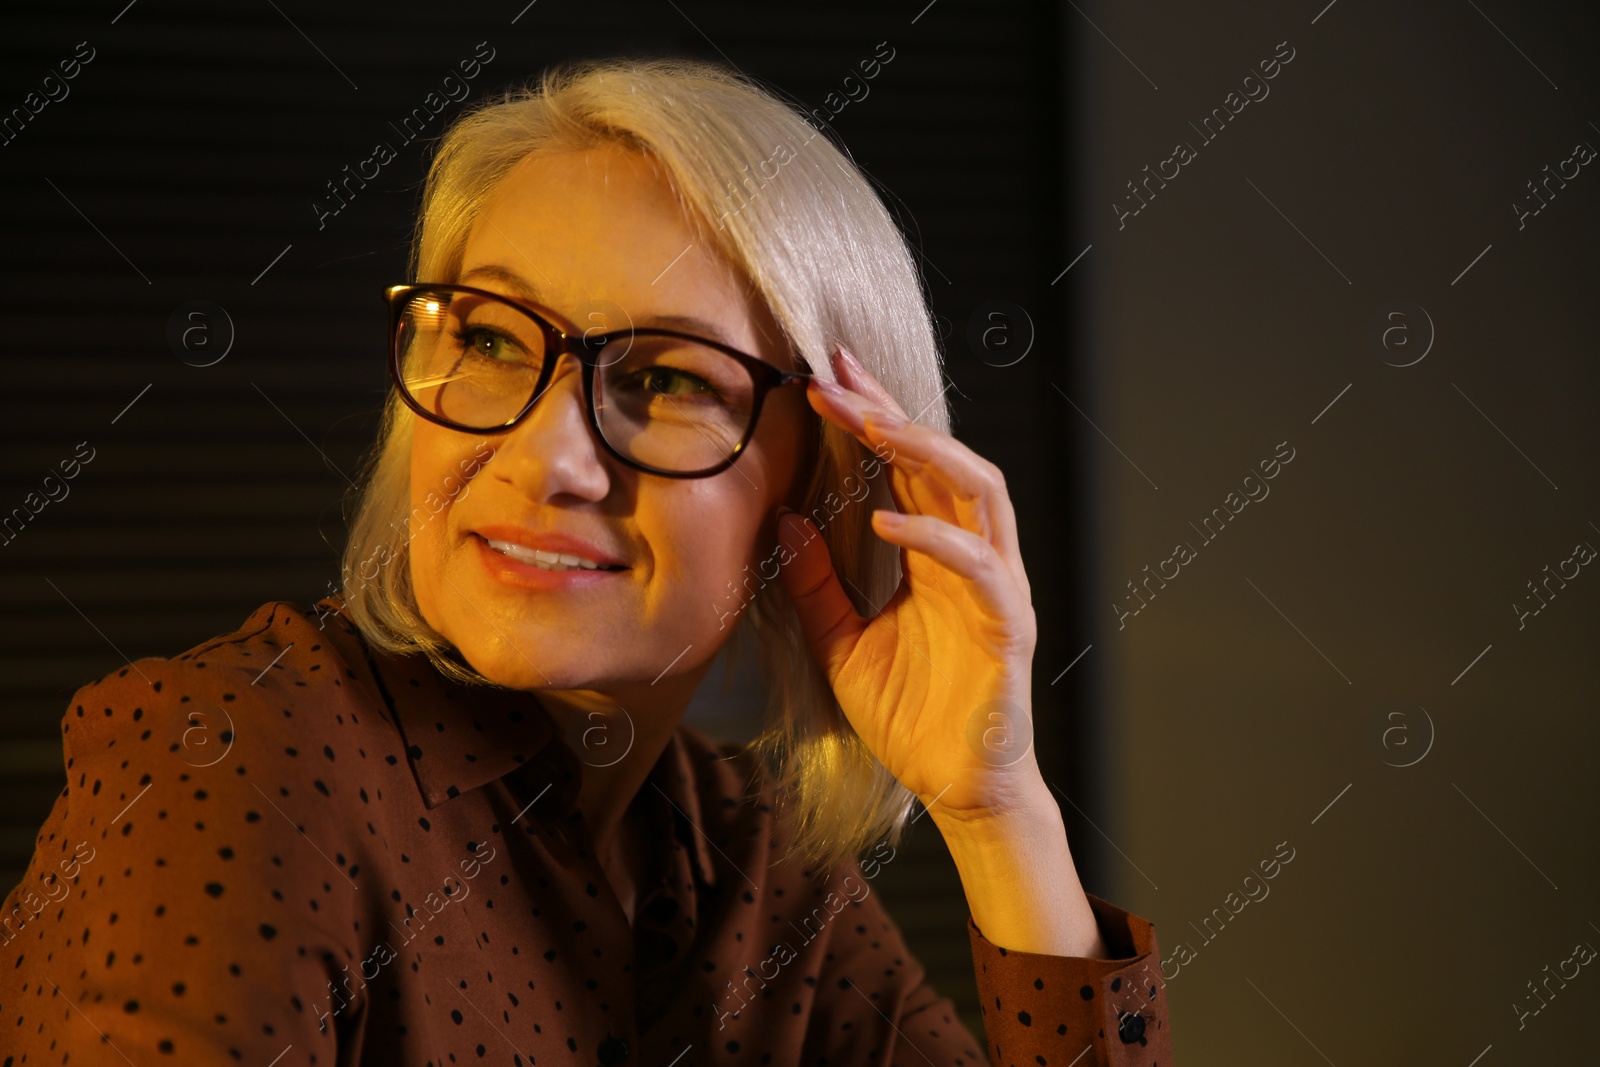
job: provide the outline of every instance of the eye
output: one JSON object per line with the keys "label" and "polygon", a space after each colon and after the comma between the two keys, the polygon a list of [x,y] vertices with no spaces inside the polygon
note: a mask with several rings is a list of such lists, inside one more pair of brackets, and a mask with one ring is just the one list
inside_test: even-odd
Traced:
{"label": "eye", "polygon": [[451,330],[456,343],[461,349],[470,349],[472,353],[494,361],[505,361],[519,359],[522,354],[521,346],[514,339],[497,330],[482,326],[469,326]]}
{"label": "eye", "polygon": [[716,390],[702,378],[691,373],[667,366],[657,366],[640,372],[638,376],[639,385],[648,393],[677,396],[699,394],[717,395]]}

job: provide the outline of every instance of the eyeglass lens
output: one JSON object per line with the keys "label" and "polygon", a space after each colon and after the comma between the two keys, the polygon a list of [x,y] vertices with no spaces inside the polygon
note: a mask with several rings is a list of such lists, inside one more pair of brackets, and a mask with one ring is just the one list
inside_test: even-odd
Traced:
{"label": "eyeglass lens", "polygon": [[[756,391],[750,370],[722,351],[690,340],[625,332],[609,341],[597,356],[591,401],[605,442],[634,461],[663,470],[688,472],[716,466],[732,455],[750,426]],[[445,290],[417,290],[404,300],[395,337],[405,388],[419,404],[465,431],[489,432],[500,428],[524,409],[534,392],[546,355],[546,333],[522,310],[506,302]]]}

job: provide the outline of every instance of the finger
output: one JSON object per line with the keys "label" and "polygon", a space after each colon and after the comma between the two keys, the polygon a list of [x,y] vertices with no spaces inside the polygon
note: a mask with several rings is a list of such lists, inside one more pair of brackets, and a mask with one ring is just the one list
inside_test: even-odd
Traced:
{"label": "finger", "polygon": [[818,377],[812,377],[808,383],[807,396],[815,411],[841,426],[865,442],[863,415],[877,406],[871,400],[839,384],[830,382]]}
{"label": "finger", "polygon": [[[904,467],[911,473],[921,473],[919,466],[956,497],[969,500],[979,499],[1003,484],[997,468],[948,435],[913,423],[893,414],[882,418],[886,409],[867,398],[821,379],[812,379],[825,406],[818,411],[825,416],[836,413],[837,421],[889,462]],[[888,457],[874,442],[888,442],[892,453]],[[905,458],[916,462],[907,464]]]}
{"label": "finger", "polygon": [[909,419],[904,410],[892,396],[864,367],[849,349],[841,342],[836,342],[832,364],[840,384],[900,416]]}
{"label": "finger", "polygon": [[920,466],[917,473],[936,482],[947,491],[956,508],[960,526],[990,541],[1007,560],[1020,558],[1014,510],[1000,469],[951,436],[913,422],[894,427],[868,411],[864,417],[869,444],[881,455],[884,444],[892,448],[895,463],[907,458]]}
{"label": "finger", "polygon": [[812,655],[832,684],[867,623],[857,612],[843,589],[819,530],[809,519],[796,512],[784,512],[777,523],[780,546],[780,572],[783,584],[795,608]]}
{"label": "finger", "polygon": [[[820,379],[811,379],[815,389],[807,392],[819,414],[848,430],[894,468],[893,494],[900,511],[947,517],[953,523],[991,541],[1006,560],[1017,582],[1027,592],[1030,588],[1021,558],[1014,511],[1000,469],[949,435],[909,421],[894,430],[875,418],[870,428],[866,420],[886,410],[865,397]],[[929,484],[939,485],[950,502],[948,508]]]}
{"label": "finger", "polygon": [[1021,619],[1029,605],[1021,596],[1010,569],[992,544],[972,533],[942,520],[927,515],[909,515],[877,509],[873,514],[874,529],[880,537],[905,549],[922,553],[967,581],[978,605],[991,620],[1001,624],[1002,632],[997,635],[1005,643],[1027,636],[1017,631],[1016,620]]}
{"label": "finger", "polygon": [[956,514],[945,491],[934,483],[916,478],[922,464],[909,457],[896,455],[893,446],[881,442],[874,444],[869,437],[862,415],[873,407],[871,401],[840,386],[813,378],[807,394],[813,407],[824,419],[851,434],[890,467],[890,487],[896,505],[901,511],[945,515],[956,521]]}

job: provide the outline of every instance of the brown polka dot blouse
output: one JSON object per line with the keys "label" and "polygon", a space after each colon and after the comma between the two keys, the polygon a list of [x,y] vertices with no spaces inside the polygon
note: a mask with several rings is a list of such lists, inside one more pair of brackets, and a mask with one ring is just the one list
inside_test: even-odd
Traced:
{"label": "brown polka dot blouse", "polygon": [[330,597],[311,614],[283,601],[263,605],[237,630],[170,659],[145,658],[77,691],[62,721],[68,784],[53,806],[24,879],[5,899],[0,924],[0,1065],[212,1064],[428,1067],[474,1063],[691,1067],[708,1064],[1169,1066],[1170,1040],[1157,940],[1150,923],[1091,896],[1111,961],[1008,952],[967,923],[989,1044],[988,1057],[908,951],[870,881],[894,854],[889,844],[826,877],[777,860],[787,844],[768,784],[746,797],[754,757],[680,727],[637,798],[652,823],[650,867],[631,926],[595,856],[576,801],[582,764],[529,694],[452,683],[420,656],[390,657],[368,647]]}

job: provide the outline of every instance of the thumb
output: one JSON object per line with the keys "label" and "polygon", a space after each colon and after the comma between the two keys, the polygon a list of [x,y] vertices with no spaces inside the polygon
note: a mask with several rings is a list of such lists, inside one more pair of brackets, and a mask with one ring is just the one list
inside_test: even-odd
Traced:
{"label": "thumb", "polygon": [[779,539],[782,582],[795,608],[812,655],[831,683],[843,662],[849,655],[866,623],[843,590],[826,545],[817,527],[803,515],[783,507],[779,509],[777,525]]}

